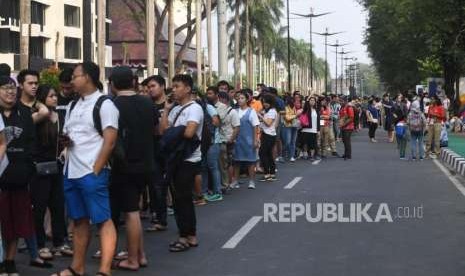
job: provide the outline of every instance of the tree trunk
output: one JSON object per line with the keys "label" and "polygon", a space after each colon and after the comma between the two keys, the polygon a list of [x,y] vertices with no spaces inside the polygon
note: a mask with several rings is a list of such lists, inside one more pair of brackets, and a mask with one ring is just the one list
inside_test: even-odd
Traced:
{"label": "tree trunk", "polygon": [[241,0],[236,0],[235,7],[235,32],[234,59],[234,76],[235,88],[240,90],[241,86],[240,80],[241,74],[241,61],[240,40],[240,10]]}
{"label": "tree trunk", "polygon": [[196,52],[197,74],[197,83],[198,87],[202,87],[202,42],[201,38],[202,34],[201,27],[201,9],[202,3],[201,5],[201,0],[196,0],[196,26],[195,24],[196,30]]}
{"label": "tree trunk", "polygon": [[174,77],[175,73],[175,60],[174,55],[175,50],[174,45],[175,45],[174,26],[174,17],[173,0],[167,0],[168,10],[168,41],[169,47],[168,62],[168,86],[171,86],[172,78]]}
{"label": "tree trunk", "polygon": [[20,30],[20,70],[24,69],[29,68],[29,40],[30,36],[31,10],[31,0],[20,0],[20,23],[21,21]]}
{"label": "tree trunk", "polygon": [[249,11],[249,0],[245,0],[246,18],[245,22],[246,26],[246,53],[247,73],[247,82],[249,87],[252,87],[253,83],[252,68],[252,54],[250,42],[250,32]]}
{"label": "tree trunk", "polygon": [[211,84],[212,80],[212,20],[211,16],[212,6],[212,0],[207,0],[206,12],[207,14],[207,30],[208,50],[208,81],[206,81],[207,85],[207,86]]}

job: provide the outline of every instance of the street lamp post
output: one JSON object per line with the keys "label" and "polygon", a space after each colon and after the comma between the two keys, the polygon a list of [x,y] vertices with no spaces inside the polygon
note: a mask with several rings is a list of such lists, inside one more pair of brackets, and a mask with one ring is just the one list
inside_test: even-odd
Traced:
{"label": "street lamp post", "polygon": [[345,52],[343,47],[341,52],[338,53],[341,55],[341,79],[340,83],[341,95],[344,91],[343,90],[344,72],[344,55],[351,53],[352,53],[351,51]]}
{"label": "street lamp post", "polygon": [[[335,80],[336,80],[335,85],[335,92],[337,96],[338,94],[337,84],[338,74],[338,47],[349,45],[347,43],[345,44],[339,44],[339,42],[340,41],[336,40],[336,44],[327,45],[331,47],[335,47],[336,59],[336,63]],[[341,69],[342,71],[342,68]]]}
{"label": "street lamp post", "polygon": [[288,58],[288,62],[287,66],[288,74],[288,92],[291,92],[291,56],[290,37],[290,11],[289,0],[287,0],[287,40],[288,54],[287,52]]}
{"label": "street lamp post", "polygon": [[327,83],[328,71],[327,52],[327,48],[328,44],[327,40],[329,36],[334,36],[334,35],[342,33],[342,32],[329,33],[329,29],[327,27],[325,33],[314,33],[325,37],[325,83],[324,92],[327,93],[328,81]]}
{"label": "street lamp post", "polygon": [[313,63],[313,32],[312,28],[313,22],[312,24],[313,18],[315,18],[320,17],[331,13],[329,12],[319,14],[315,14],[313,8],[310,8],[310,14],[302,14],[292,13],[295,15],[300,17],[309,18],[310,26],[310,78],[311,88],[313,91],[313,80],[314,76]]}

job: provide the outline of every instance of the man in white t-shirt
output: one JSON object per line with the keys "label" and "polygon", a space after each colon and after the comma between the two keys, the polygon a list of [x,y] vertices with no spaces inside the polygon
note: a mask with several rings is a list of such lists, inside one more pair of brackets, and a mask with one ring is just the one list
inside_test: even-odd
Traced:
{"label": "man in white t-shirt", "polygon": [[[85,259],[90,237],[90,224],[98,225],[102,255],[99,272],[103,275],[111,275],[111,266],[115,251],[116,243],[116,232],[111,215],[108,186],[110,171],[108,162],[117,139],[119,112],[111,100],[107,99],[101,103],[99,115],[100,122],[94,121],[93,110],[101,97],[103,88],[99,80],[100,72],[98,65],[91,62],[85,62],[75,67],[72,78],[72,83],[75,90],[79,95],[79,99],[68,106],[64,128],[65,137],[61,140],[66,147],[67,153],[64,171],[64,190],[68,215],[74,221],[74,252],[72,264],[62,272],[53,275],[85,274]],[[100,128],[96,129],[99,122]]]}
{"label": "man in white t-shirt", "polygon": [[[188,250],[189,248],[198,246],[196,234],[196,216],[192,196],[192,192],[195,176],[200,172],[202,155],[201,154],[201,147],[199,146],[190,156],[186,158],[179,167],[180,173],[174,175],[172,186],[174,208],[176,215],[175,217],[179,231],[179,239],[170,244],[170,252],[180,252]],[[193,100],[191,96],[193,89],[193,79],[188,75],[176,75],[173,79],[173,89],[174,99],[178,105],[173,108],[173,104],[166,102],[164,111],[160,123],[160,129],[163,134],[167,128],[181,126],[186,126],[184,134],[184,139],[192,139],[196,136],[200,141],[202,138],[202,134],[204,115],[202,107]]]}

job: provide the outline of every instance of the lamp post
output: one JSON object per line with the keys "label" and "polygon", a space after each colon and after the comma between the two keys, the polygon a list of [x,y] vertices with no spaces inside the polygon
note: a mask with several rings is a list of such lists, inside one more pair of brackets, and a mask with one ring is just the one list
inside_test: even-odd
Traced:
{"label": "lamp post", "polygon": [[352,53],[351,51],[345,52],[343,47],[341,52],[338,53],[341,55],[341,79],[340,83],[341,95],[344,91],[343,90],[344,72],[344,55],[351,53]]}
{"label": "lamp post", "polygon": [[325,91],[324,91],[326,94],[328,85],[327,79],[328,75],[328,70],[327,53],[327,48],[328,44],[327,40],[329,36],[333,36],[342,33],[342,32],[329,33],[329,29],[327,27],[326,30],[324,33],[315,33],[315,34],[326,37],[325,38],[325,89],[324,87]]}
{"label": "lamp post", "polygon": [[314,75],[313,70],[313,32],[312,28],[313,22],[312,24],[313,18],[315,18],[319,17],[330,14],[332,13],[328,12],[319,14],[315,14],[313,8],[310,8],[310,14],[303,14],[293,13],[293,15],[294,15],[305,18],[309,18],[310,26],[310,78],[311,88],[313,91],[313,79]]}
{"label": "lamp post", "polygon": [[[349,45],[348,43],[344,44],[339,44],[339,42],[340,41],[336,40],[336,44],[331,44],[327,46],[334,47],[335,47],[336,59],[336,66],[335,77],[336,81],[335,85],[336,95],[338,94],[337,84],[338,74],[338,47],[340,47],[344,46]],[[341,69],[342,71],[342,68]]]}
{"label": "lamp post", "polygon": [[289,0],[287,0],[287,41],[288,53],[287,51],[288,59],[287,67],[288,75],[288,92],[291,92],[291,56],[290,37],[290,11]]}

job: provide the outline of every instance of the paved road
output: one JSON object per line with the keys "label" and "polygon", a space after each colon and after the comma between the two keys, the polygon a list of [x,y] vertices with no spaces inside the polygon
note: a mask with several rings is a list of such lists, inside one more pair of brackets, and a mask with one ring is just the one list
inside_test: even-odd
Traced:
{"label": "paved road", "polygon": [[[114,272],[114,275],[261,275],[316,275],[320,276],[363,275],[391,276],[396,275],[465,275],[465,198],[433,161],[409,162],[399,160],[394,145],[383,142],[370,145],[364,131],[353,139],[353,160],[349,161],[332,158],[313,166],[309,161],[300,161],[291,165],[279,165],[279,182],[258,184],[256,190],[248,190],[244,187],[227,196],[224,202],[197,208],[200,246],[185,253],[169,254],[167,244],[176,237],[176,228],[171,218],[169,232],[149,234],[145,236],[150,265],[138,273]],[[394,222],[362,223],[325,222],[311,223],[301,218],[294,223],[265,223],[261,219],[233,249],[223,249],[223,245],[229,240],[254,216],[264,216],[264,203],[310,203],[318,203],[357,203],[388,204]],[[423,218],[405,219],[397,217],[397,207],[410,207],[410,211],[419,206],[423,206]],[[35,270],[19,265],[22,275],[49,275],[43,271]],[[88,276],[96,272],[96,261],[89,259]],[[291,190],[283,188],[297,177],[303,177]],[[68,264],[66,260],[55,261],[57,267],[62,268]],[[399,213],[404,216],[407,209],[402,208]],[[26,258],[22,256],[19,262],[26,263]]]}

